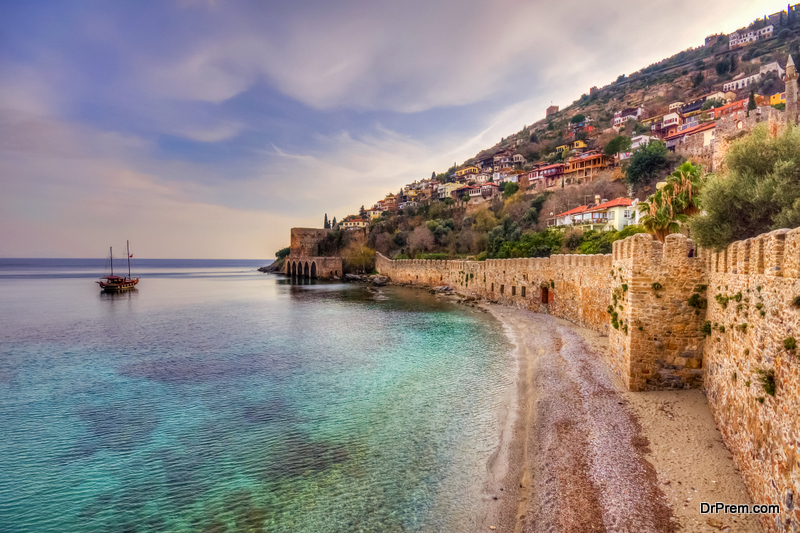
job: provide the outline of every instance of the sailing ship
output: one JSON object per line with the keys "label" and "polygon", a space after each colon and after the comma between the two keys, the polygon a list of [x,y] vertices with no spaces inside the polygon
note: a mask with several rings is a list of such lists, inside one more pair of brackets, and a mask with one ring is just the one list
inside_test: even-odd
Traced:
{"label": "sailing ship", "polygon": [[140,278],[132,278],[131,273],[130,260],[132,256],[130,253],[129,241],[126,241],[127,249],[128,277],[115,276],[113,269],[113,250],[110,246],[109,252],[110,256],[111,275],[100,278],[97,282],[104,292],[119,292],[127,290],[134,289]]}

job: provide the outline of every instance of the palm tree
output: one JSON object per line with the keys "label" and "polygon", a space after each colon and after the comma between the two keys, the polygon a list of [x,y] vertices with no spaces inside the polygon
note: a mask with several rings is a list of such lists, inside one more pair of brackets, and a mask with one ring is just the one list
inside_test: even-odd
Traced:
{"label": "palm tree", "polygon": [[646,200],[639,205],[638,209],[643,215],[640,221],[645,230],[663,243],[667,235],[679,232],[682,224],[686,222],[690,216],[701,212],[697,196],[705,180],[701,166],[686,162],[668,177],[665,184]]}

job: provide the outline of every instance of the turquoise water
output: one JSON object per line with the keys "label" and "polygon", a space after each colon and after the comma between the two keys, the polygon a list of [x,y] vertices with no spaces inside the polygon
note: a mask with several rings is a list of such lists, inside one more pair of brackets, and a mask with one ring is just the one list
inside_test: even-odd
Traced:
{"label": "turquoise water", "polygon": [[426,292],[388,287],[375,293],[360,286],[329,283],[299,283],[253,271],[260,262],[137,262],[143,280],[136,292],[103,296],[93,284],[102,261],[0,260],[0,532],[26,532],[285,531],[304,532],[383,531],[471,531],[478,517],[488,460],[499,444],[498,406],[513,384],[513,363],[500,327],[489,315],[438,300]]}

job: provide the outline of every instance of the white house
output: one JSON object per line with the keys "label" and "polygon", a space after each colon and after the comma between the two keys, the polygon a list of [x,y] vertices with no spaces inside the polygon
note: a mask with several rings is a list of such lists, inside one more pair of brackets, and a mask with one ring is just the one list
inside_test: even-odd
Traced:
{"label": "white house", "polygon": [[729,34],[729,48],[731,49],[742,46],[745,46],[762,39],[768,39],[772,37],[774,30],[774,25],[769,25],[759,30],[754,30],[744,33],[732,32],[734,33]]}
{"label": "white house", "polygon": [[640,106],[638,107],[628,108],[618,111],[614,114],[613,127],[619,128],[629,120],[638,120],[644,117],[645,112],[644,107]]}
{"label": "white house", "polygon": [[650,135],[641,135],[635,136],[631,138],[631,151],[636,150],[641,147],[649,143],[653,139]]}

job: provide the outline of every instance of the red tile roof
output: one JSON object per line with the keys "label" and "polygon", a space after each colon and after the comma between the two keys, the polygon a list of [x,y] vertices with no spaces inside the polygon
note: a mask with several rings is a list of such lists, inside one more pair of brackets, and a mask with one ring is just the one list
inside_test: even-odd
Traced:
{"label": "red tile roof", "polygon": [[581,213],[587,210],[589,206],[583,205],[585,206],[580,206],[565,212],[556,215],[556,217],[560,217],[574,214]]}
{"label": "red tile roof", "polygon": [[715,122],[708,122],[687,129],[668,136],[664,140],[670,140],[687,135],[690,135],[702,132],[710,129],[715,128]]}
{"label": "red tile roof", "polygon": [[589,211],[611,208],[621,206],[631,206],[633,203],[632,199],[628,198],[617,198],[617,199],[605,202],[590,208]]}

